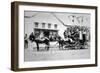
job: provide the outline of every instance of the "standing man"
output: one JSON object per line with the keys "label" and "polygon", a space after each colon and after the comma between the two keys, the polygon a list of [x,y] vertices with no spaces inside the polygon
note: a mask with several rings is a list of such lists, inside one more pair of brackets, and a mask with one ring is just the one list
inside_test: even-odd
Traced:
{"label": "standing man", "polygon": [[24,39],[24,48],[27,49],[28,47],[28,39],[27,34],[25,34]]}

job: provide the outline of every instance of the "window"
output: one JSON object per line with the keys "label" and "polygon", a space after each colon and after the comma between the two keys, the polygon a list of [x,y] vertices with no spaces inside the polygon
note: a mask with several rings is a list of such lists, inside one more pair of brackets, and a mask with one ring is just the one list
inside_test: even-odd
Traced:
{"label": "window", "polygon": [[49,22],[48,24],[48,28],[51,28],[51,24]]}
{"label": "window", "polygon": [[57,29],[57,24],[56,25],[55,23],[54,28]]}
{"label": "window", "polygon": [[45,23],[42,23],[42,28],[45,28]]}
{"label": "window", "polygon": [[39,22],[38,24],[38,22],[34,22],[36,28],[37,27],[38,27]]}

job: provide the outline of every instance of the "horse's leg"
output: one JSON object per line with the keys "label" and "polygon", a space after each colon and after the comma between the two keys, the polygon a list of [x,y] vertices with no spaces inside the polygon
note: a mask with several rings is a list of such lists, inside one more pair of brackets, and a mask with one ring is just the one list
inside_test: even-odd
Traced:
{"label": "horse's leg", "polygon": [[47,45],[47,50],[49,50],[49,45]]}
{"label": "horse's leg", "polygon": [[61,45],[62,51],[63,49],[63,42],[62,40]]}
{"label": "horse's leg", "polygon": [[58,40],[59,46],[59,51],[60,49],[60,42]]}
{"label": "horse's leg", "polygon": [[49,41],[45,39],[43,42],[43,44],[44,42],[46,46],[45,47],[46,50],[49,50]]}
{"label": "horse's leg", "polygon": [[44,46],[45,50],[47,50],[47,46],[44,42],[45,48]]}
{"label": "horse's leg", "polygon": [[46,46],[45,40],[41,42],[43,44],[44,42],[45,46],[44,48],[46,51],[47,47],[47,44]]}
{"label": "horse's leg", "polygon": [[47,44],[47,50],[49,50],[50,42],[49,44],[49,40],[46,44]]}
{"label": "horse's leg", "polygon": [[62,41],[60,40],[58,41],[59,45],[59,50],[61,50],[62,46]]}
{"label": "horse's leg", "polygon": [[37,46],[37,51],[39,51],[39,44],[40,43],[36,42]]}
{"label": "horse's leg", "polygon": [[48,46],[49,45],[45,44],[45,50],[48,50]]}
{"label": "horse's leg", "polygon": [[63,50],[63,41],[61,39],[59,42],[59,50]]}

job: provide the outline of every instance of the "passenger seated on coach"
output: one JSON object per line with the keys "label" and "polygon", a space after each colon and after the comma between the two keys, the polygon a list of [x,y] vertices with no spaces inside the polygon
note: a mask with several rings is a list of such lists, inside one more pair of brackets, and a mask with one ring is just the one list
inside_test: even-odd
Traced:
{"label": "passenger seated on coach", "polygon": [[69,43],[74,43],[73,36],[72,37],[70,28],[67,28],[67,30],[65,30],[64,35],[65,41]]}

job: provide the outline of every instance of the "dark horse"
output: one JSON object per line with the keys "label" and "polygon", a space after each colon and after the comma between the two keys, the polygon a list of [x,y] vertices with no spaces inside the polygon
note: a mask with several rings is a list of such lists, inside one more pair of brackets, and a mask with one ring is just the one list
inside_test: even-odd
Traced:
{"label": "dark horse", "polygon": [[43,33],[45,37],[44,38],[43,40],[38,39],[32,32],[29,37],[29,38],[31,42],[35,42],[37,46],[37,51],[39,51],[40,50],[39,45],[40,44],[45,44],[46,45],[45,48],[47,50],[49,50],[49,44],[50,46],[49,39],[49,32],[48,31],[44,31],[44,33]]}

